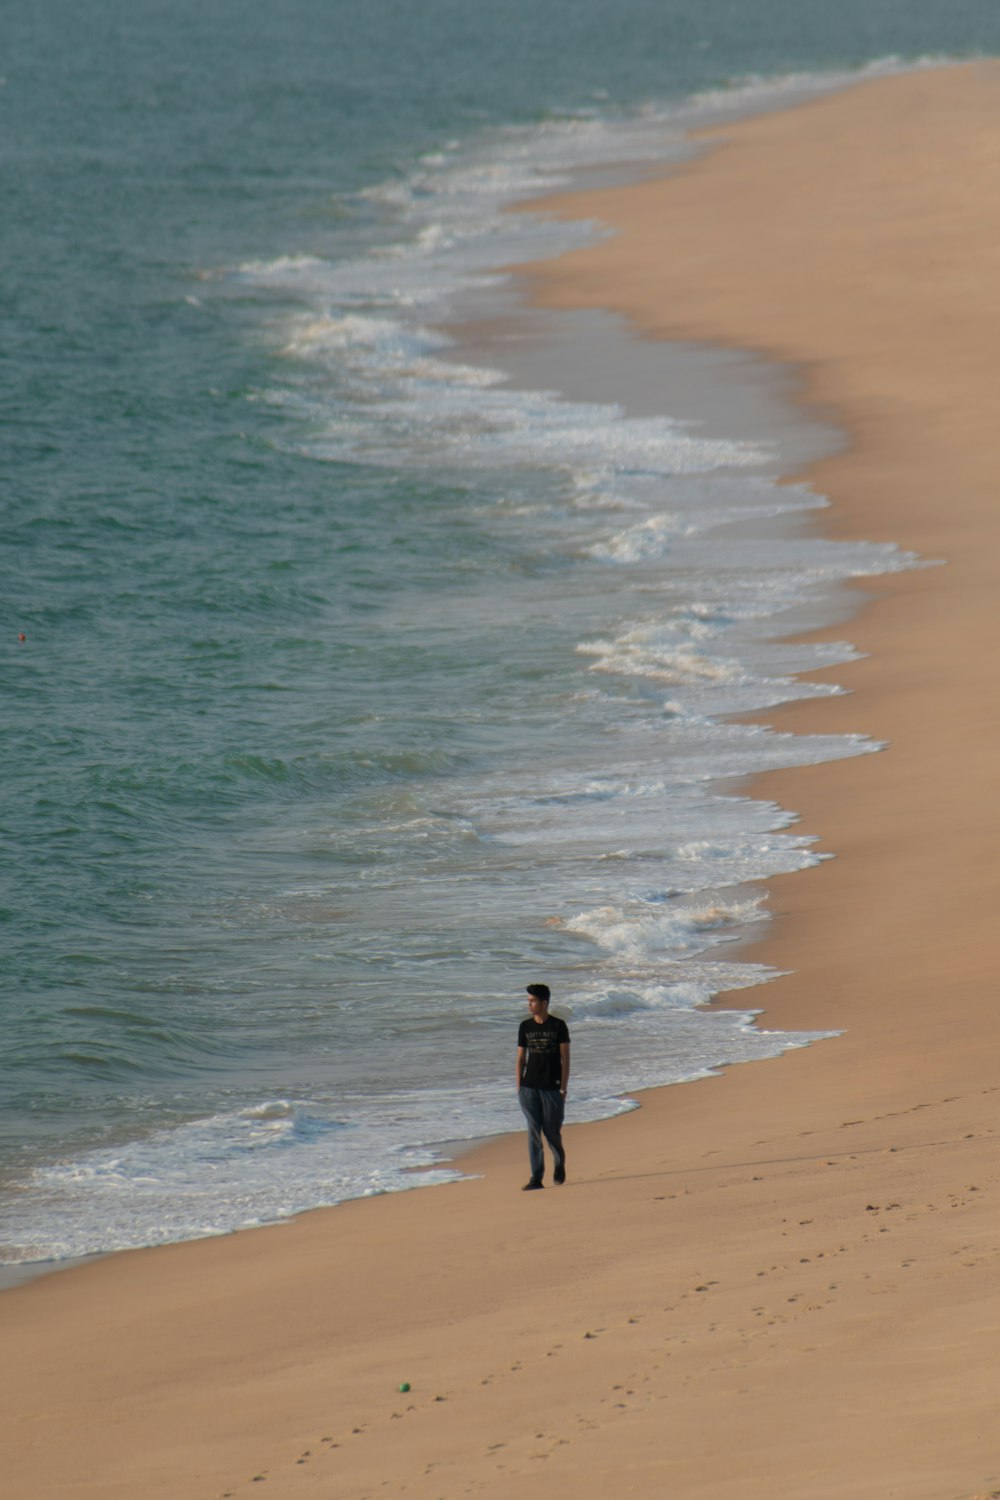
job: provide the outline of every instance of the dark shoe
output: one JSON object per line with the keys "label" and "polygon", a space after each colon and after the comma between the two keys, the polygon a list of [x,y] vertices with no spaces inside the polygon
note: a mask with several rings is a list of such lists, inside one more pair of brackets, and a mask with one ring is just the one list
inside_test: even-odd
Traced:
{"label": "dark shoe", "polygon": [[566,1178],[565,1159],[555,1167],[553,1174],[554,1184],[561,1185],[565,1183]]}
{"label": "dark shoe", "polygon": [[524,1186],[522,1190],[525,1191],[539,1190],[543,1188],[543,1183],[541,1179],[531,1178]]}

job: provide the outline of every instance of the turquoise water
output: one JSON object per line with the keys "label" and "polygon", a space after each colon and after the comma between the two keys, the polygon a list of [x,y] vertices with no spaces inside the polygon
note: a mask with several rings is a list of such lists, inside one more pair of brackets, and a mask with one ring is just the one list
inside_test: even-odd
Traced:
{"label": "turquoise water", "polygon": [[0,392],[4,414],[4,729],[0,1158],[2,1259],[52,1258],[231,1229],[345,1197],[407,1186],[448,1140],[519,1127],[507,1084],[523,984],[546,977],[574,1028],[577,1118],[614,1112],[627,1091],[802,1043],[754,1028],[750,1012],[704,1015],[699,1000],[767,977],[723,946],[761,921],[761,880],[816,859],[786,811],[719,790],[718,777],[879,748],[861,740],[803,741],[727,722],[724,715],[819,691],[792,675],[852,651],[780,645],[788,610],[808,619],[843,578],[908,565],[893,549],[825,545],[809,522],[820,498],[774,485],[774,445],[707,437],[672,420],[520,389],[448,355],[447,315],[503,286],[495,267],[578,242],[582,233],[504,214],[509,201],[565,181],[576,166],[660,160],[713,112],[800,97],[816,76],[886,58],[1000,50],[1000,19],[989,6],[648,3],[366,4],[68,5],[47,0],[4,10]]}

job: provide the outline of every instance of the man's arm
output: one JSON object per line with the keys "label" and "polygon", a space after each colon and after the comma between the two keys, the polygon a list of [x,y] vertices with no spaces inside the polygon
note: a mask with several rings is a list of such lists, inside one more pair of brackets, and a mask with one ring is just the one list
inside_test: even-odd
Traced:
{"label": "man's arm", "polygon": [[519,1091],[521,1086],[524,1073],[526,1057],[526,1048],[518,1046],[516,1056],[516,1086]]}
{"label": "man's arm", "polygon": [[560,1043],[561,1075],[561,1093],[564,1098],[567,1093],[568,1084],[570,1073],[570,1042]]}

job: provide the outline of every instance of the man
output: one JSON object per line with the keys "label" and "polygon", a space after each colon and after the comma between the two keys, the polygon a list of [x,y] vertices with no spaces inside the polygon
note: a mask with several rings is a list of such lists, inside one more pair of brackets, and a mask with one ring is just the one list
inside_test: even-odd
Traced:
{"label": "man", "polygon": [[554,1159],[553,1181],[560,1186],[565,1182],[565,1156],[561,1134],[570,1068],[570,1036],[565,1020],[549,1015],[550,989],[545,984],[530,984],[527,988],[530,1016],[521,1022],[518,1037],[516,1076],[519,1101],[527,1121],[531,1177],[524,1187],[525,1192],[543,1188],[544,1162],[542,1135],[547,1140]]}

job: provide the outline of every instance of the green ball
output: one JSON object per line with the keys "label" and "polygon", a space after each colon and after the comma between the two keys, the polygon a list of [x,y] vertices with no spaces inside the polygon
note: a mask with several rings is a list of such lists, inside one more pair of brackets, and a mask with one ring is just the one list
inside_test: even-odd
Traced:
{"label": "green ball", "polygon": [[409,1382],[403,1382],[397,1387],[398,1391],[402,1393],[406,1393],[410,1391],[411,1387]]}

